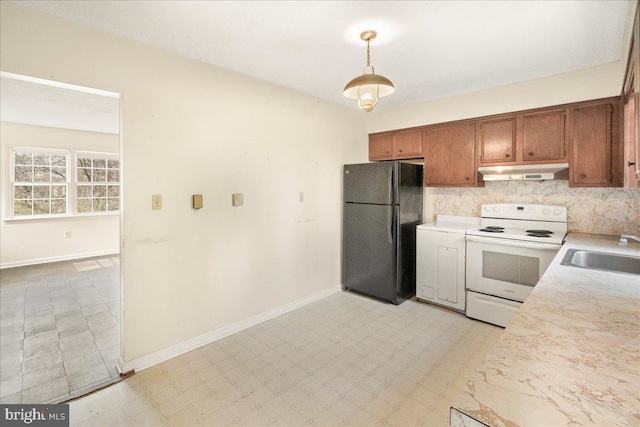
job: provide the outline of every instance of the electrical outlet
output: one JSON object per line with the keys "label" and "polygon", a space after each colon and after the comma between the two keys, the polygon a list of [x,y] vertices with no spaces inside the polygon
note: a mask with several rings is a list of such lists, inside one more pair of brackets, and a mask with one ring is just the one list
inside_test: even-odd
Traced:
{"label": "electrical outlet", "polygon": [[162,208],[162,195],[152,195],[152,210],[161,210]]}
{"label": "electrical outlet", "polygon": [[65,231],[64,236],[66,238],[71,238],[72,236],[72,232],[70,231]]}
{"label": "electrical outlet", "polygon": [[302,203],[304,202],[304,192],[300,192],[299,195],[299,202]]}
{"label": "electrical outlet", "polygon": [[243,204],[243,193],[233,193],[232,196],[232,206],[242,206]]}

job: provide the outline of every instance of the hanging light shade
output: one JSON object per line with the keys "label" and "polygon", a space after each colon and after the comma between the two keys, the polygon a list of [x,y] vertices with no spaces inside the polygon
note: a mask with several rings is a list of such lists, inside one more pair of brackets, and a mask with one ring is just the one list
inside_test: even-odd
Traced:
{"label": "hanging light shade", "polygon": [[[390,80],[383,76],[374,73],[374,69],[370,62],[370,41],[376,37],[377,33],[372,30],[368,30],[361,33],[360,38],[367,42],[367,64],[364,69],[363,74],[351,80],[345,87],[343,91],[344,96],[351,99],[357,99],[359,107],[363,110],[368,112],[372,110],[377,103],[379,98],[389,95],[394,92],[395,89],[393,84]],[[370,73],[366,73],[369,69]]]}

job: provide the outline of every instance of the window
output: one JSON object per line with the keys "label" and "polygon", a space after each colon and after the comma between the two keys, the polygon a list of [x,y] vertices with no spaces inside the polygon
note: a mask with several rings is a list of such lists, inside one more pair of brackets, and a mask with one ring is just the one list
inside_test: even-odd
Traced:
{"label": "window", "polygon": [[120,164],[117,154],[80,152],[31,148],[12,148],[10,158],[11,163],[10,170],[10,219],[47,218],[51,217],[81,215],[96,215],[118,213],[120,204]]}
{"label": "window", "polygon": [[76,159],[77,193],[77,213],[85,213],[119,211],[119,196],[120,192],[119,177],[119,162],[116,158],[102,155],[78,154]]}
{"label": "window", "polygon": [[42,151],[15,151],[11,153],[13,158],[12,179],[12,212],[15,217],[29,217],[63,215],[67,213],[68,199],[68,154]]}

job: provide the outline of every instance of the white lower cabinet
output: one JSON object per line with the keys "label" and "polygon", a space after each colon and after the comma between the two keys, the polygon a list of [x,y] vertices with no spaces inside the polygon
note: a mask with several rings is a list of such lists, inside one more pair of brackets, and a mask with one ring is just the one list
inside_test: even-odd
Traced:
{"label": "white lower cabinet", "polygon": [[418,299],[431,302],[465,312],[465,232],[448,232],[423,229],[418,226],[417,232],[416,271],[416,294]]}

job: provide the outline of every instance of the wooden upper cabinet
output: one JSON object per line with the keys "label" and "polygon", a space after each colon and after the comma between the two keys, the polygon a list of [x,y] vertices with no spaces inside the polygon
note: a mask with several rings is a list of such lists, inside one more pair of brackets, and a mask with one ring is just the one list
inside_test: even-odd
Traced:
{"label": "wooden upper cabinet", "polygon": [[482,120],[479,124],[479,153],[480,157],[479,164],[516,162],[516,117],[507,118],[492,120]]}
{"label": "wooden upper cabinet", "polygon": [[424,156],[423,151],[422,129],[398,132],[394,135],[393,156],[398,159],[405,158],[405,159],[412,158],[421,158]]}
{"label": "wooden upper cabinet", "polygon": [[375,160],[410,159],[415,159],[424,157],[423,150],[422,129],[414,129],[410,130],[403,130],[369,135],[369,160]]}
{"label": "wooden upper cabinet", "polygon": [[572,113],[573,131],[572,139],[571,180],[573,186],[610,186],[613,180],[611,164],[611,119],[613,107],[609,104],[594,107],[574,109]]}
{"label": "wooden upper cabinet", "polygon": [[[586,187],[619,186],[637,186],[634,174],[639,177],[640,150],[638,146],[640,123],[640,91],[635,77],[640,71],[628,71],[622,100],[616,97],[580,102],[505,114],[378,133],[369,135],[369,157],[371,161],[402,159],[424,159],[425,186],[455,187],[484,185],[477,172],[477,166],[525,165],[559,163],[569,163],[569,185]],[[640,69],[640,51],[636,66],[629,66],[630,70]]]}
{"label": "wooden upper cabinet", "polygon": [[607,102],[603,102],[593,105],[586,105],[582,107],[573,108],[571,112],[571,135],[570,186],[597,187],[620,186],[622,182],[622,142],[620,138],[620,101],[616,97]]}
{"label": "wooden upper cabinet", "polygon": [[522,115],[522,158],[523,162],[533,162],[538,163],[543,162],[566,161],[567,155],[565,141],[565,127],[566,109],[554,110]]}
{"label": "wooden upper cabinet", "polygon": [[544,109],[528,113],[516,113],[493,118],[481,119],[479,123],[479,132],[477,144],[478,156],[478,165],[498,165],[563,162],[567,160],[567,154],[565,138],[566,109]]}
{"label": "wooden upper cabinet", "polygon": [[475,122],[458,124],[431,126],[425,129],[424,133],[425,151],[425,161],[424,168],[425,186],[440,186],[444,187],[467,186],[478,186],[477,173],[474,160],[475,151],[476,127]]}
{"label": "wooden upper cabinet", "polygon": [[393,134],[373,134],[369,136],[369,160],[383,160],[388,159],[392,157],[393,138]]}

